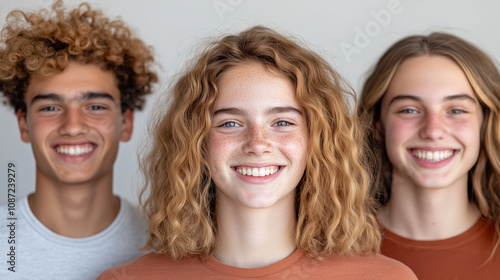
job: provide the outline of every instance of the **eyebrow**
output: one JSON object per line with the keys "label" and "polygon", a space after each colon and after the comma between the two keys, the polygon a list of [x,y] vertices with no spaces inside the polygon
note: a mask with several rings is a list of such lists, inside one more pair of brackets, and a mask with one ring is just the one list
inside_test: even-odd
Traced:
{"label": "eyebrow", "polygon": [[[465,94],[460,94],[456,95],[446,96],[443,100],[443,101],[462,100],[466,100],[471,102],[475,104],[477,103],[476,100],[469,95]],[[422,102],[422,99],[420,97],[412,95],[399,95],[394,97],[390,100],[389,105],[397,101],[404,100],[411,100],[419,102]]]}
{"label": "eyebrow", "polygon": [[31,100],[31,104],[33,104],[33,103],[45,100],[57,101],[62,102],[63,100],[63,99],[60,95],[51,93],[52,94],[41,94],[37,95]]}
{"label": "eyebrow", "polygon": [[[101,92],[94,92],[90,91],[88,92],[84,92],[79,96],[71,100],[81,101],[79,100],[82,100],[103,99],[108,99],[116,103],[116,101],[109,93]],[[34,97],[31,101],[31,105],[32,104],[39,101],[46,100],[56,101],[60,102],[64,102],[66,100],[59,94],[53,93],[50,93],[46,94],[39,94]]]}
{"label": "eyebrow", "polygon": [[467,100],[475,104],[477,103],[476,100],[469,95],[465,94],[459,94],[461,95],[456,95],[448,96],[444,98],[444,101],[461,100]]}
{"label": "eyebrow", "polygon": [[[298,109],[294,107],[288,106],[284,106],[286,107],[274,107],[267,109],[265,113],[267,114],[280,113],[293,112],[302,115],[302,112]],[[213,113],[213,117],[214,116],[218,114],[225,114],[242,115],[245,113],[242,109],[234,107],[230,107],[228,108],[222,108],[217,110]]]}

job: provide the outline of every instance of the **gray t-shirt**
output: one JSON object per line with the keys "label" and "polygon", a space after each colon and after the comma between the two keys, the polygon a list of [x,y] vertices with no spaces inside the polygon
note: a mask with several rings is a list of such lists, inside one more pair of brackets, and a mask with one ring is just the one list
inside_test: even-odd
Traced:
{"label": "gray t-shirt", "polygon": [[126,200],[121,199],[120,209],[118,215],[111,225],[103,231],[90,237],[82,238],[71,238],[62,236],[53,232],[41,223],[33,214],[26,197],[17,201],[14,210],[8,205],[0,206],[0,279],[62,279],[66,280],[75,279],[94,279],[107,268],[128,262],[144,254],[138,249],[145,245],[146,237],[146,226],[138,219],[136,209]]}

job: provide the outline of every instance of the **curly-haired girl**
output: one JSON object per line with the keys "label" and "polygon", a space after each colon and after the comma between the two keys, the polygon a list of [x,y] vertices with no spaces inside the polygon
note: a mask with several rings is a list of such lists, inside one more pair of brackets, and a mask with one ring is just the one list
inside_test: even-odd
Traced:
{"label": "curly-haired girl", "polygon": [[369,178],[365,172],[358,123],[350,115],[347,103],[354,95],[348,91],[339,75],[320,57],[297,43],[265,27],[255,27],[236,35],[230,35],[211,43],[173,87],[171,103],[159,105],[169,109],[153,123],[153,142],[141,165],[147,181],[142,205],[149,220],[149,240],[147,246],[155,252],[126,265],[108,270],[100,279],[158,279],[164,277],[175,279],[236,279],[245,278],[284,279],[289,278],[312,279],[340,278],[347,279],[414,279],[413,273],[401,264],[376,254],[380,237],[368,196]]}

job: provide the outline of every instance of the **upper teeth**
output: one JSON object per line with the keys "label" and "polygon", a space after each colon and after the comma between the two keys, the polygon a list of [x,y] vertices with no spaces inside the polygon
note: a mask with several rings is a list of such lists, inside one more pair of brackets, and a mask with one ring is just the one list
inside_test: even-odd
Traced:
{"label": "upper teeth", "polygon": [[92,146],[87,145],[85,146],[58,146],[56,149],[57,152],[61,154],[65,154],[73,156],[78,156],[84,154],[90,153],[95,148]]}
{"label": "upper teeth", "polygon": [[444,160],[452,156],[454,151],[450,150],[434,151],[435,152],[429,151],[417,150],[413,150],[412,153],[414,156],[420,159],[431,162],[436,162]]}
{"label": "upper teeth", "polygon": [[273,174],[279,171],[279,167],[272,166],[272,167],[253,168],[249,167],[245,168],[246,167],[237,167],[236,170],[239,173],[243,175],[254,176],[254,177],[265,176]]}

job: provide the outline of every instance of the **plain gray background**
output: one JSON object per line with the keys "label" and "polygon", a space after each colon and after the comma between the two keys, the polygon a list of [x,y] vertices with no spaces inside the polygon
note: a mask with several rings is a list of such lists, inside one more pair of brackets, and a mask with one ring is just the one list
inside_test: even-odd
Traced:
{"label": "plain gray background", "polygon": [[[109,0],[105,1],[88,1],[92,6],[103,10],[105,14],[113,18],[119,17],[127,22],[138,36],[154,48],[160,80],[144,111],[135,113],[135,130],[131,142],[121,144],[119,154],[115,165],[114,192],[137,204],[137,195],[141,182],[141,175],[137,168],[137,147],[145,138],[145,124],[155,99],[164,93],[164,89],[175,77],[201,43],[225,33],[235,33],[257,24],[264,25],[286,34],[292,35],[305,42],[334,66],[350,83],[356,91],[360,91],[368,71],[384,51],[394,42],[405,36],[417,34],[428,34],[433,31],[442,31],[452,33],[472,42],[492,56],[495,61],[500,57],[500,2],[491,0],[483,1],[455,0],[357,0],[351,1],[333,0],[329,1],[281,0],[139,0]],[[0,105],[0,205],[7,202],[7,166],[10,161],[16,164],[17,186],[16,195],[18,199],[34,191],[35,175],[35,164],[30,145],[21,142],[14,112],[10,107]],[[12,9],[34,10],[51,7],[53,0],[0,0],[0,25],[4,26],[6,16]],[[73,8],[82,1],[65,0],[67,8]]]}

